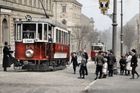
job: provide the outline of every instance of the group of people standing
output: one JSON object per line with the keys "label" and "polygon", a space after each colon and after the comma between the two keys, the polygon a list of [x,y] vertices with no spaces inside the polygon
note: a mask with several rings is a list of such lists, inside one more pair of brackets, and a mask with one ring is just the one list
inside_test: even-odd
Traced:
{"label": "group of people standing", "polygon": [[[97,79],[106,78],[107,76],[112,77],[116,73],[117,69],[117,63],[116,58],[111,50],[107,52],[99,51],[98,54],[95,59],[96,68],[95,73],[96,75],[95,80]],[[137,63],[138,63],[137,53],[135,49],[132,49],[131,51],[124,56],[123,55],[119,61],[120,65],[120,75],[126,74],[124,75],[129,75],[133,74],[132,75],[131,79],[134,79],[135,77],[135,73],[137,76],[137,78],[139,78],[139,74],[137,73],[136,69],[138,65]],[[88,59],[88,55],[85,51],[81,53],[82,60],[81,58],[81,63],[78,63],[77,58],[77,57],[76,53],[73,53],[72,56],[71,61],[73,65],[74,75],[76,72],[76,67],[79,66],[80,66],[79,72],[80,76],[80,78],[85,78],[85,75],[88,75],[87,65]],[[115,70],[116,68],[116,72]]]}
{"label": "group of people standing", "polygon": [[114,72],[114,64],[116,63],[116,59],[115,56],[114,56],[112,51],[105,52],[101,51],[99,51],[97,57],[95,58],[96,70],[95,72],[96,74],[95,80],[99,78],[99,79],[104,78],[108,77],[107,76],[107,75],[111,77],[113,76]]}
{"label": "group of people standing", "polygon": [[86,74],[87,76],[88,74],[87,66],[88,60],[88,55],[86,51],[84,50],[81,54],[81,63],[78,63],[77,58],[77,54],[75,52],[73,53],[72,54],[71,62],[73,65],[74,74],[76,74],[76,69],[79,65],[80,67],[79,71],[80,77],[78,78],[83,78],[84,79]]}
{"label": "group of people standing", "polygon": [[138,62],[137,53],[135,49],[132,49],[131,51],[124,56],[122,56],[119,62],[120,64],[120,75],[126,74],[124,75],[130,75],[131,72],[132,76],[131,79],[134,79],[135,77],[135,73],[137,76],[137,78],[139,78],[139,74],[137,73],[136,69],[138,65]]}

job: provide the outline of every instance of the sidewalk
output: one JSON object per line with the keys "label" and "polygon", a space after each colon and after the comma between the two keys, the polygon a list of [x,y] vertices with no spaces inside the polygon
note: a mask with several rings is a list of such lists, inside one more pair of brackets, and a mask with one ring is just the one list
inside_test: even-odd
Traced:
{"label": "sidewalk", "polygon": [[[92,85],[90,87],[86,92],[87,93],[140,93],[140,77],[137,79],[131,79],[130,80],[131,76],[127,76],[123,75],[124,76],[120,75],[115,75],[112,77],[108,77],[105,79],[100,79],[96,80],[96,82]],[[140,74],[140,60],[139,62],[139,66],[137,68],[138,73]],[[137,77],[136,75],[135,77]]]}
{"label": "sidewalk", "polygon": [[135,80],[128,79],[131,77],[129,76],[121,76],[117,75],[117,76],[106,78],[108,79],[102,79],[98,80],[93,84],[95,85],[92,85],[88,91],[88,93],[140,93],[140,86],[139,88],[140,84],[140,78],[138,79],[133,79]]}

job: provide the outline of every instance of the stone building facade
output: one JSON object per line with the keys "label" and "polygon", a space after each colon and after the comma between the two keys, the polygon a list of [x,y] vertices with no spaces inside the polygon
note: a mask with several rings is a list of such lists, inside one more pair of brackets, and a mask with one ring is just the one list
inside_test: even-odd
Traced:
{"label": "stone building facade", "polygon": [[50,18],[51,17],[53,16],[52,4],[53,0],[0,0],[0,54],[2,51],[2,47],[4,42],[6,41],[10,44],[13,49],[14,47],[14,22],[17,20],[24,20],[26,15],[31,15],[33,19],[34,18],[38,18],[45,17],[45,14],[43,8],[42,10],[42,6],[40,2],[41,1],[43,2],[45,10]]}
{"label": "stone building facade", "polygon": [[71,32],[71,52],[76,51],[77,49],[76,45],[77,45],[74,37],[73,36],[74,33],[72,32],[77,30],[74,29],[77,29],[77,26],[80,26],[81,14],[82,5],[77,1],[75,0],[54,0],[53,10],[54,18],[58,21],[66,25]]}
{"label": "stone building facade", "polygon": [[81,5],[78,1],[74,0],[54,0],[53,9],[53,14],[55,19],[60,22],[66,25],[67,25],[68,28],[71,32],[71,52],[75,52],[80,50],[84,47],[79,46],[81,47],[79,47],[77,39],[78,37],[75,36],[75,32],[76,33],[80,32],[81,26],[91,26],[89,27],[94,28],[94,23],[92,24],[91,25],[92,19],[88,18],[86,15],[82,14],[82,3]]}
{"label": "stone building facade", "polygon": [[80,23],[80,18],[82,5],[77,1],[75,0],[54,0],[53,10],[54,18],[60,22],[67,25],[68,27],[69,28],[70,28]]}

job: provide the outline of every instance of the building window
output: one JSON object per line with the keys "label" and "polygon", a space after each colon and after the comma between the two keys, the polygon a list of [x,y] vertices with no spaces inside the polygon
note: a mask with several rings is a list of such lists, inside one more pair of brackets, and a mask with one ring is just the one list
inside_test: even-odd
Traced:
{"label": "building window", "polygon": [[32,6],[32,0],[29,0],[29,5]]}
{"label": "building window", "polygon": [[27,0],[24,0],[24,4],[27,5]]}
{"label": "building window", "polygon": [[18,0],[20,1],[17,3],[22,4],[22,0]]}
{"label": "building window", "polygon": [[66,13],[66,5],[64,6],[62,6],[62,12],[65,13]]}
{"label": "building window", "polygon": [[33,7],[36,7],[36,0],[33,0]]}
{"label": "building window", "polygon": [[45,4],[46,3],[45,9],[48,10],[48,0],[46,0]]}

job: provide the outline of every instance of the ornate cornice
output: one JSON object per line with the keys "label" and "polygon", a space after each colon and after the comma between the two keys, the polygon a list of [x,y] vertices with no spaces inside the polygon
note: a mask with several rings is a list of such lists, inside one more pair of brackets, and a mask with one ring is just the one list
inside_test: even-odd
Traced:
{"label": "ornate cornice", "polygon": [[82,4],[75,0],[52,0],[55,2],[69,2],[73,3],[82,7]]}

